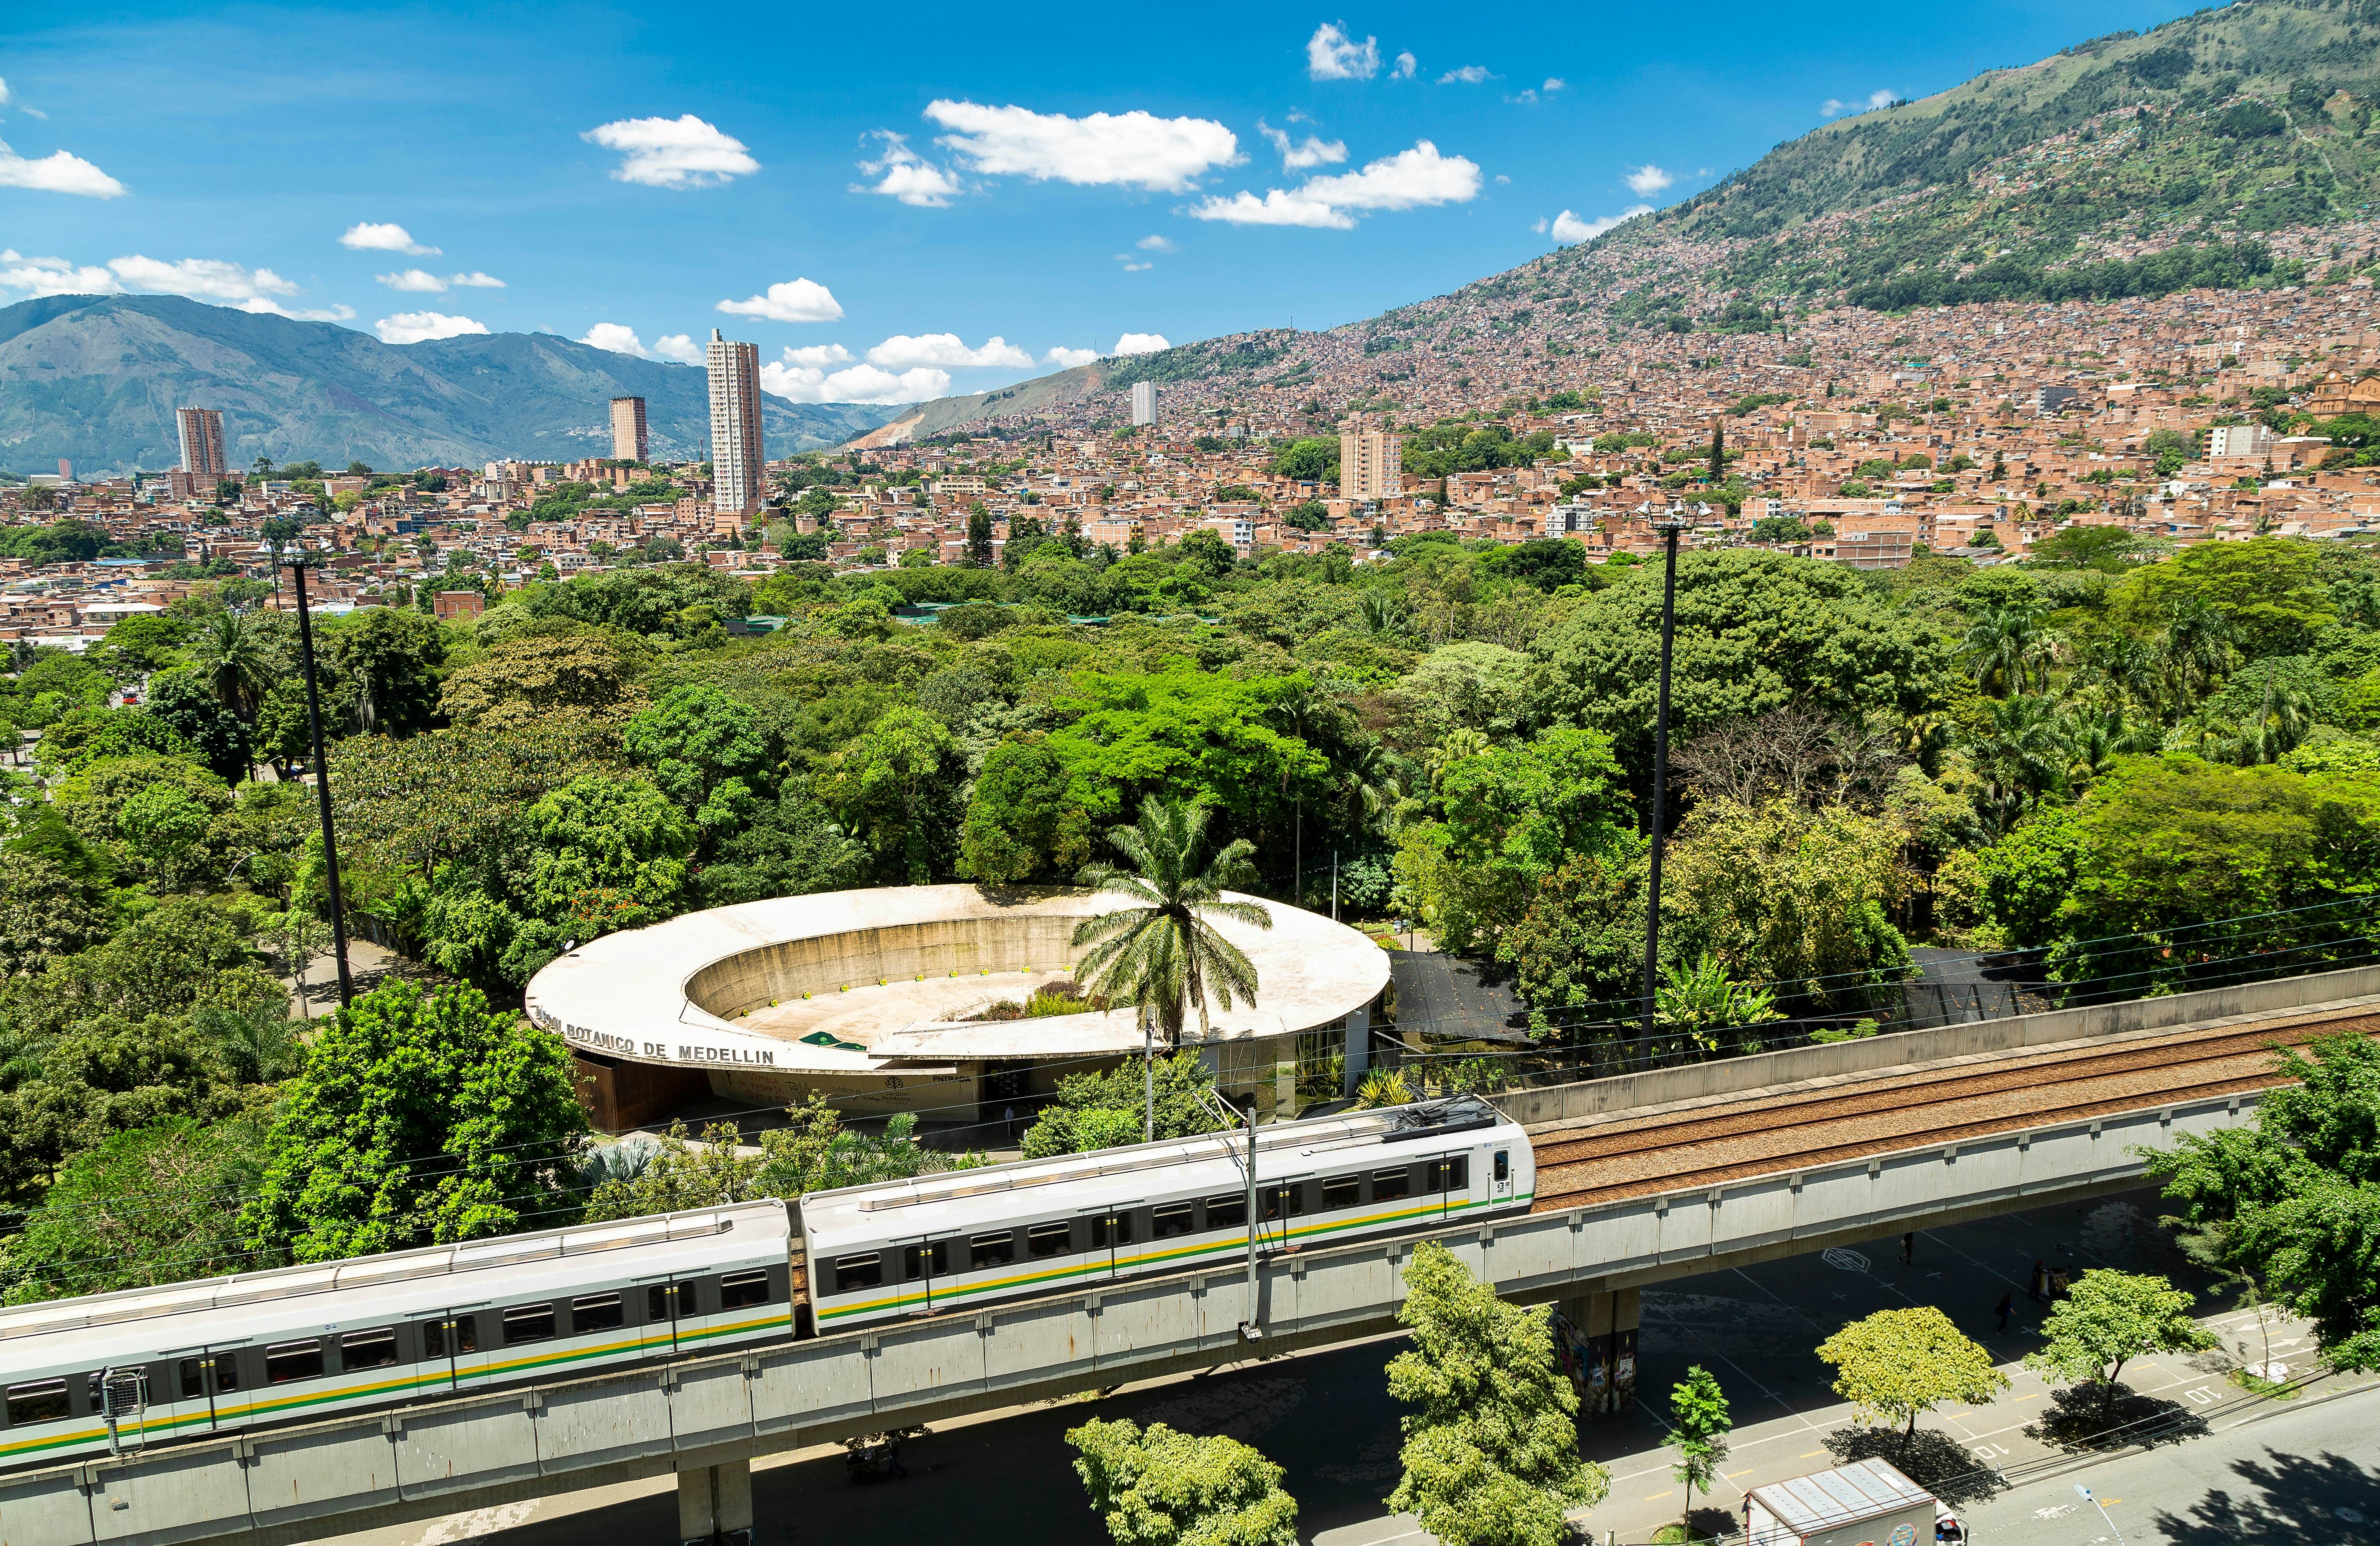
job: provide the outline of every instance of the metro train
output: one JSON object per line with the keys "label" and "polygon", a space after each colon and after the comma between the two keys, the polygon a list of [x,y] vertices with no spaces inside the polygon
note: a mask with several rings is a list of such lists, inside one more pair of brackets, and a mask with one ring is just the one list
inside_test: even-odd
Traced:
{"label": "metro train", "polygon": [[765,1201],[0,1309],[0,1471],[561,1379],[620,1367],[824,1334],[1245,1259],[1253,1191],[1260,1255],[1427,1230],[1448,1221],[1527,1209],[1535,1198],[1532,1151],[1521,1129],[1482,1101],[1460,1098],[1259,1127],[1252,1181],[1244,1129],[808,1194],[795,1209]]}

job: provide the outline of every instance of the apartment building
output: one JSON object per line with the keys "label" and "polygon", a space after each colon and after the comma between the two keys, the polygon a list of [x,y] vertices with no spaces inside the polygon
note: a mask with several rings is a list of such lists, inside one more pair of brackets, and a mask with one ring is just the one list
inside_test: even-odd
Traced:
{"label": "apartment building", "polygon": [[180,445],[181,468],[196,482],[203,480],[208,487],[224,477],[227,469],[221,410],[200,407],[178,407],[176,416]]}
{"label": "apartment building", "polygon": [[646,400],[640,396],[623,396],[611,399],[612,460],[643,463],[648,460],[649,441]]}
{"label": "apartment building", "polygon": [[1385,499],[1401,491],[1401,442],[1395,435],[1378,431],[1364,431],[1341,434],[1341,493],[1350,500],[1366,501]]}
{"label": "apartment building", "polygon": [[710,422],[712,477],[711,504],[715,513],[747,515],[759,511],[763,487],[764,465],[758,352],[754,344],[726,341],[714,327],[707,349]]}

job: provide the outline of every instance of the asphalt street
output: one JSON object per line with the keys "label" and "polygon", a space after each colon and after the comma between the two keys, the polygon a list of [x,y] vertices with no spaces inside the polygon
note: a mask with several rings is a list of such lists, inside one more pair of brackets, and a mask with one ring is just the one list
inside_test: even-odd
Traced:
{"label": "asphalt street", "polygon": [[[2064,1510],[2078,1478],[2106,1495],[2125,1543],[2257,1541],[2375,1541],[2338,1507],[2380,1522],[2380,1480],[2373,1468],[2380,1401],[2364,1384],[2332,1377],[2289,1404],[2249,1401],[2225,1378],[2228,1367],[2267,1356],[2304,1366],[2303,1327],[2257,1318],[2208,1293],[2197,1308],[2224,1340],[2220,1352],[2143,1360],[2125,1370],[2126,1418],[2180,1413],[2180,1434],[2149,1452],[2107,1459],[2075,1454],[2070,1433],[2097,1426],[2095,1412],[2018,1368],[2043,1310],[2025,1296],[2033,1263],[2161,1272],[2203,1295],[2207,1287],[2154,1224],[2155,1197],[2141,1192],[1919,1233],[1905,1264],[1900,1238],[1666,1283],[1645,1292],[1639,1402],[1633,1411],[1582,1423],[1582,1449],[1611,1471],[1610,1495],[1579,1521],[1595,1540],[1643,1541],[1684,1504],[1660,1446],[1662,1398],[1693,1362],[1711,1368],[1733,1404],[1734,1443],[1718,1496],[1695,1513],[1706,1528],[1738,1516],[1743,1489],[1876,1452],[1898,1457],[1897,1437],[1854,1427],[1812,1349],[1843,1323],[1878,1309],[1936,1303],[1992,1351],[2013,1383],[1999,1401],[1928,1417],[1907,1465],[1925,1477],[1963,1475],[1955,1501],[1972,1510],[1979,1540],[2054,1546],[2116,1539],[2094,1511]],[[1387,1398],[1382,1367],[1400,1344],[1391,1336],[1300,1359],[1281,1359],[946,1425],[904,1447],[908,1478],[859,1487],[847,1479],[839,1445],[777,1457],[754,1471],[759,1546],[845,1540],[861,1531],[1001,1545],[1103,1546],[1107,1534],[1087,1508],[1062,1433],[1092,1417],[1123,1417],[1245,1440],[1287,1469],[1285,1484],[1301,1504],[1301,1537],[1320,1546],[1422,1546],[1429,1538],[1381,1505],[1398,1478],[1399,1408]],[[488,1536],[507,1546],[667,1541],[674,1536],[674,1498],[664,1480],[530,1502],[342,1539],[357,1546],[432,1546]],[[2010,1331],[1997,1332],[1994,1307],[2005,1292],[2014,1300]],[[2302,1528],[2317,1506],[2332,1510],[2316,1529]]]}

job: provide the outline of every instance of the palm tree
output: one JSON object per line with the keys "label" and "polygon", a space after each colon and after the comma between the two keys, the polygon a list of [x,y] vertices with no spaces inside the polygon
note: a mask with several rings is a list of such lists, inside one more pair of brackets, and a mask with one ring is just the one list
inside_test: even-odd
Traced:
{"label": "palm tree", "polygon": [[2202,605],[2175,613],[2163,641],[2161,649],[2170,709],[2177,717],[2212,691],[2218,681],[2229,670],[2233,661],[2232,632],[2228,619],[2211,607]]}
{"label": "palm tree", "polygon": [[1111,1002],[1135,1001],[1163,1027],[1169,1046],[1178,1046],[1186,1007],[1196,1004],[1202,1037],[1211,1031],[1207,1001],[1209,992],[1228,1010],[1236,994],[1254,1006],[1258,975],[1248,959],[1206,921],[1211,916],[1269,930],[1272,919],[1261,904],[1223,900],[1226,887],[1253,880],[1252,843],[1242,838],[1226,844],[1201,866],[1199,857],[1212,812],[1205,805],[1171,803],[1152,798],[1144,803],[1137,824],[1111,828],[1108,839],[1131,862],[1128,868],[1096,862],[1080,872],[1080,883],[1096,890],[1119,892],[1139,904],[1087,918],[1075,928],[1072,944],[1089,948],[1075,968],[1092,996]]}
{"label": "palm tree", "polygon": [[216,698],[242,719],[252,723],[264,695],[270,691],[275,673],[261,631],[245,615],[225,610],[210,617],[195,646],[203,679]]}
{"label": "palm tree", "polygon": [[1973,662],[1978,689],[2002,696],[2026,691],[2029,685],[2044,691],[2060,642],[2055,634],[2042,626],[2042,614],[2037,609],[2017,605],[1988,607],[1971,627],[1961,649]]}

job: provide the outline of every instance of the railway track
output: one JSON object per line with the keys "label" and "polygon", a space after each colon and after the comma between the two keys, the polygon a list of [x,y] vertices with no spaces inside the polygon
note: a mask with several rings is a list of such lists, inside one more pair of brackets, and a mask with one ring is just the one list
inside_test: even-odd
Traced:
{"label": "railway track", "polygon": [[2346,1029],[2380,1034],[2380,1015],[2358,1014],[2274,1024],[2158,1033],[2109,1043],[2024,1049],[1990,1060],[1914,1070],[1881,1070],[1861,1079],[1666,1114],[1615,1114],[1536,1135],[1537,1212],[1550,1212],[1864,1158],[1917,1146],[1986,1137],[2062,1122],[2266,1088],[2278,1082],[2270,1049],[2276,1042],[2295,1045]]}

